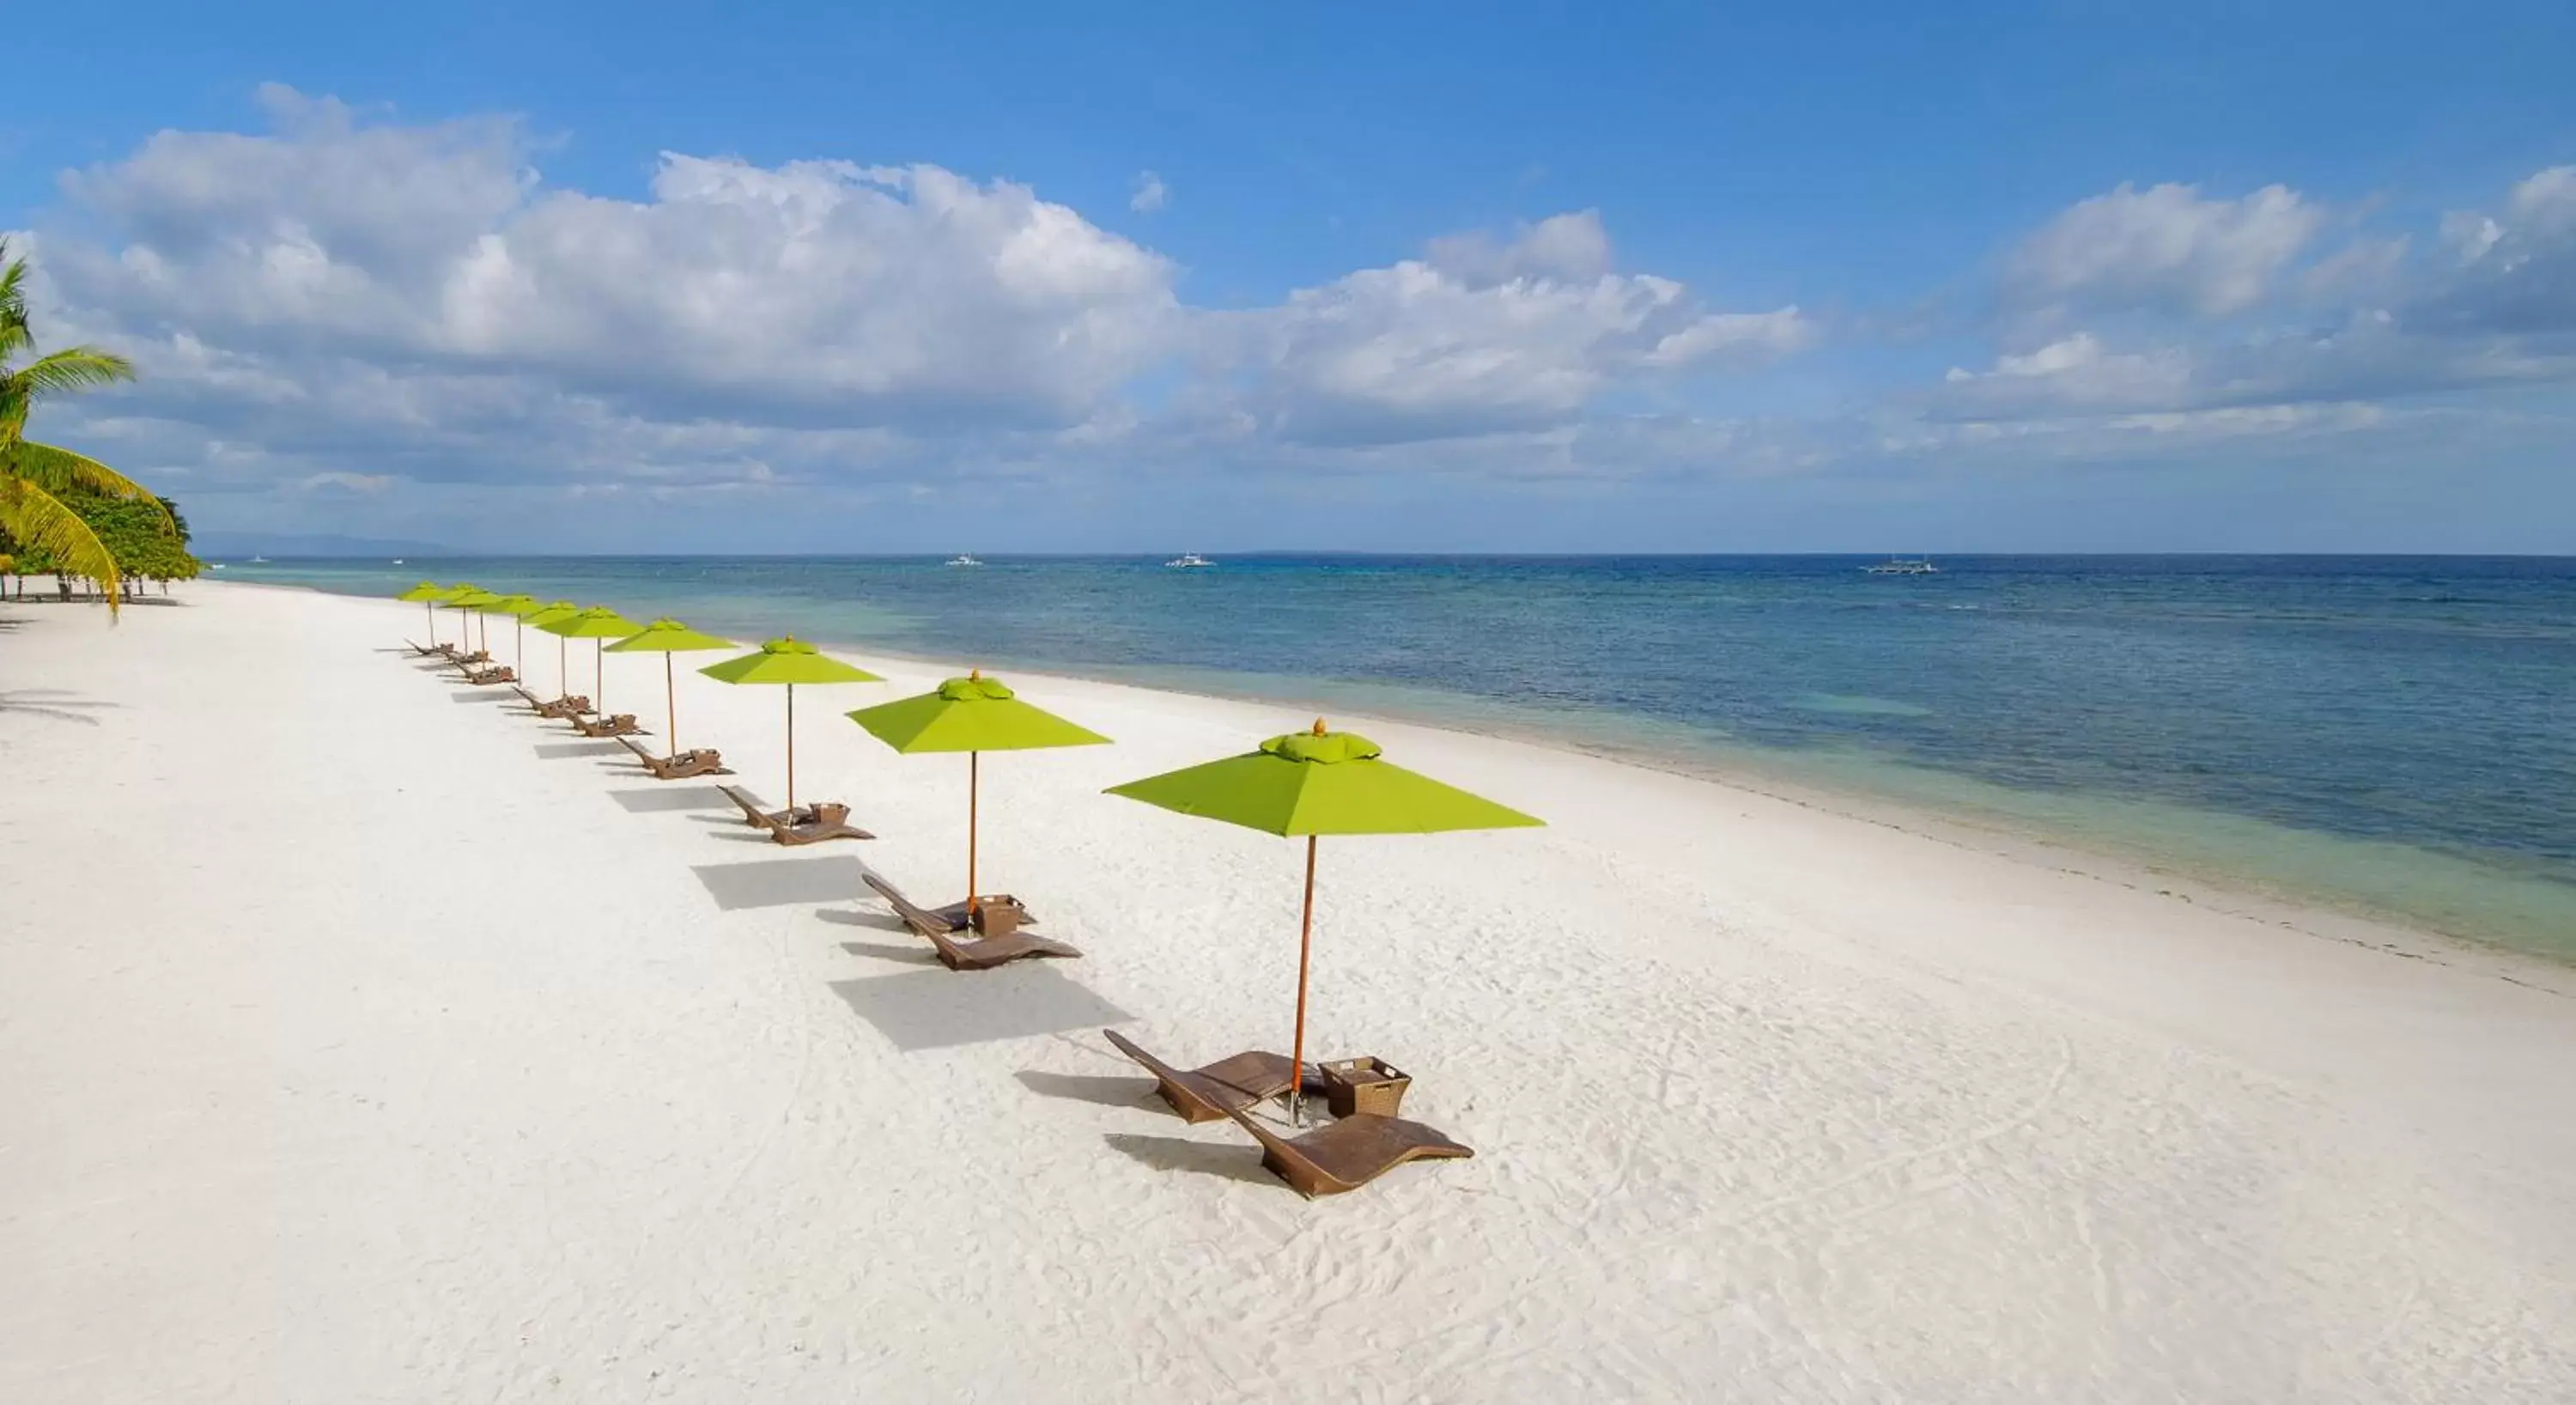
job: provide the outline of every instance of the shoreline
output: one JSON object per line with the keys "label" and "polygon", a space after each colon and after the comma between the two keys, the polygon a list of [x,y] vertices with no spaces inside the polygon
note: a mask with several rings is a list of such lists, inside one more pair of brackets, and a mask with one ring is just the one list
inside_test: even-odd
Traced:
{"label": "shoreline", "polygon": [[[1962,800],[1954,807],[1801,775],[1793,753],[1779,752],[1777,766],[1764,765],[1768,750],[1744,745],[1658,748],[1593,740],[1534,720],[1526,727],[1484,718],[1439,718],[1397,710],[1352,710],[1334,702],[1253,688],[1195,687],[1156,676],[1152,666],[1101,665],[1105,673],[1052,665],[1024,665],[1005,659],[985,663],[1023,676],[1326,714],[1367,724],[1417,727],[1518,744],[1716,785],[2021,862],[2041,864],[2116,885],[2251,918],[2307,935],[2420,960],[2461,965],[2564,995],[2576,996],[2576,948],[2563,952],[2527,947],[2505,937],[2451,929],[2400,908],[2290,879],[2209,871],[2144,843],[2052,831],[2045,824]],[[974,666],[953,656],[888,648],[872,641],[816,637],[807,640],[824,650],[957,673]],[[310,583],[209,580],[206,584],[392,603],[388,597],[332,590]],[[2311,833],[2213,810],[2209,815],[2305,836]],[[1935,769],[1905,766],[1942,781],[1990,784]],[[1511,702],[1459,695],[1463,702],[1527,711]],[[2397,846],[2443,863],[2473,862],[2433,851]],[[1391,685],[1354,682],[1354,690],[1388,692]],[[2315,835],[2332,844],[2361,844],[2346,835]],[[2117,796],[2096,798],[2120,806],[2140,803]],[[1212,674],[1218,670],[1174,668],[1162,672]]]}

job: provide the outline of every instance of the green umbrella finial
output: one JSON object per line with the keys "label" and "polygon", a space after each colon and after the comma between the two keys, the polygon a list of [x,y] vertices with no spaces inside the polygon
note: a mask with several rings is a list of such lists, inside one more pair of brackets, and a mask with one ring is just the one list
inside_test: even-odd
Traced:
{"label": "green umbrella finial", "polygon": [[848,717],[900,753],[999,751],[1107,744],[1110,739],[1023,701],[1006,684],[975,671],[966,677],[945,680],[932,692],[848,713]]}
{"label": "green umbrella finial", "polygon": [[628,637],[606,646],[611,652],[676,652],[733,648],[732,642],[696,631],[675,619],[663,617],[641,627]]}

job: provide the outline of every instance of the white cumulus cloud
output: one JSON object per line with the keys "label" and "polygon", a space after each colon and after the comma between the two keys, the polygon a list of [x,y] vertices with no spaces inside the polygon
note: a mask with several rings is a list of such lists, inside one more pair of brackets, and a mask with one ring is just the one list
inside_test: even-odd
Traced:
{"label": "white cumulus cloud", "polygon": [[1582,212],[1544,219],[1507,239],[1471,234],[1432,241],[1425,257],[1358,272],[1291,295],[1284,305],[1240,318],[1233,327],[1245,411],[1285,438],[1314,441],[1402,441],[1542,427],[1572,419],[1609,386],[1643,373],[1675,371],[1735,358],[1758,360],[1802,349],[1815,339],[1815,327],[1793,306],[1760,313],[1715,312],[1677,281],[1611,272],[1611,243],[1596,213]]}
{"label": "white cumulus cloud", "polygon": [[2021,308],[2066,306],[2081,310],[2138,308],[2211,317],[2237,313],[2267,297],[2278,274],[2306,249],[2325,224],[2325,211],[2286,187],[2274,184],[2237,199],[2204,198],[2196,185],[2160,184],[2144,190],[2127,183],[2069,207],[2022,243],[2006,262],[2003,291],[2007,303]]}

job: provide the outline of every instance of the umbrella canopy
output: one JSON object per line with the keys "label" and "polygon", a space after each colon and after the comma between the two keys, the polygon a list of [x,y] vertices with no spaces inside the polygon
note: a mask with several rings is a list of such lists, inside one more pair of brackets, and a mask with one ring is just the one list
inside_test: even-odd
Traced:
{"label": "umbrella canopy", "polygon": [[522,593],[497,596],[486,607],[490,612],[512,617],[514,621],[514,669],[524,676],[524,625],[528,618],[546,607],[530,595]]}
{"label": "umbrella canopy", "polygon": [[[460,583],[450,589],[446,598],[433,608],[475,611],[479,614],[504,597],[469,583]],[[488,649],[488,637],[477,648]]]}
{"label": "umbrella canopy", "polygon": [[819,653],[812,644],[788,636],[764,642],[756,652],[699,669],[702,674],[730,684],[772,684],[786,687],[787,808],[795,810],[793,692],[794,686],[885,681],[878,676]]}
{"label": "umbrella canopy", "polygon": [[[545,604],[522,618],[522,624],[542,629],[553,623],[579,613],[581,607],[571,600],[557,600]],[[568,640],[558,637],[559,686],[558,698],[569,695],[567,658]]]}
{"label": "umbrella canopy", "polygon": [[848,717],[900,753],[999,751],[1104,744],[1111,740],[1023,701],[1002,681],[979,673],[943,681],[935,691],[852,712]]}
{"label": "umbrella canopy", "polygon": [[446,595],[451,587],[424,580],[394,597],[400,601],[425,604],[431,634],[432,646],[436,644],[435,603]]}
{"label": "umbrella canopy", "polygon": [[1272,737],[1253,752],[1113,786],[1108,792],[1195,817],[1212,819],[1282,836],[1305,836],[1307,849],[1292,1067],[1299,1071],[1291,1092],[1291,1121],[1296,1120],[1302,1077],[1318,837],[1325,835],[1397,834],[1540,826],[1543,821],[1384,761],[1378,744],[1352,733],[1332,733],[1319,718],[1310,732]]}
{"label": "umbrella canopy", "polygon": [[970,805],[966,902],[970,916],[979,900],[976,877],[981,752],[1108,744],[1110,739],[1020,700],[1006,684],[975,672],[964,678],[947,679],[933,692],[847,713],[849,718],[901,754],[966,751],[970,756]]}
{"label": "umbrella canopy", "polygon": [[604,718],[608,715],[604,701],[604,667],[600,650],[608,638],[624,639],[640,631],[644,626],[628,619],[606,606],[593,606],[540,625],[541,629],[563,638],[589,638],[594,640],[594,709]]}
{"label": "umbrella canopy", "polygon": [[669,655],[676,652],[734,648],[733,642],[695,631],[676,619],[664,617],[655,620],[627,638],[605,647],[611,652],[664,652],[666,668],[666,700],[668,737],[673,757],[679,755],[676,727],[676,689]]}

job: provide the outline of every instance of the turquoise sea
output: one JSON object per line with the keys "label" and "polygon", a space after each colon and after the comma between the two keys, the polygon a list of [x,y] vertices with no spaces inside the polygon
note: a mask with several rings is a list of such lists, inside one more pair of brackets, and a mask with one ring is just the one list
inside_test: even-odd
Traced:
{"label": "turquoise sea", "polygon": [[981,569],[947,568],[936,558],[486,558],[228,563],[222,577],[389,596],[424,576],[667,614],[750,641],[788,631],[822,642],[1409,717],[1538,736],[1684,768],[1763,776],[1894,799],[2159,864],[2200,877],[2382,914],[2454,934],[2576,960],[2576,558],[1960,557],[1928,576],[1870,576],[1850,557],[1281,557],[1226,558],[1213,570],[1180,571],[1137,558],[990,558]]}

